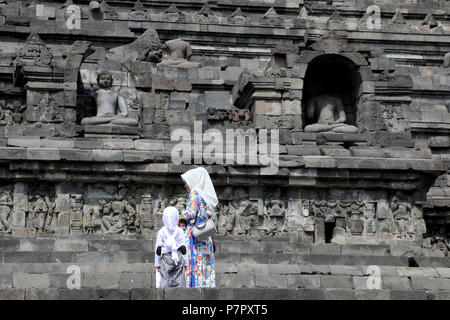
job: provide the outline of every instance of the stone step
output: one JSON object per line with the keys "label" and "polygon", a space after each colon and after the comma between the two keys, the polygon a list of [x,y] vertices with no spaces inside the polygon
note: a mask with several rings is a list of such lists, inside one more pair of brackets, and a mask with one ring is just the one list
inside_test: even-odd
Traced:
{"label": "stone step", "polygon": [[[216,287],[221,288],[286,288],[293,289],[297,288],[316,289],[336,288],[341,289],[371,289],[373,281],[372,277],[364,276],[329,275],[294,274],[290,275],[279,274],[264,275],[251,273],[233,274],[227,274],[217,273],[216,278]],[[81,288],[114,289],[150,288],[155,287],[155,272],[143,272],[139,273],[129,272],[123,273],[81,273]],[[12,273],[7,274],[1,274],[0,289],[15,288],[25,289],[30,288],[68,288],[67,282],[72,276],[66,273]],[[450,290],[450,279],[446,278],[411,277],[392,277],[382,276],[378,288],[382,289],[399,290]]]}
{"label": "stone step", "polygon": [[365,290],[343,289],[277,289],[255,288],[178,288],[158,289],[154,288],[140,289],[85,289],[75,290],[50,288],[46,289],[30,288],[26,289],[0,289],[0,300],[249,300],[349,300],[450,300],[450,291],[418,290]]}
{"label": "stone step", "polygon": [[[268,265],[241,264],[231,265],[216,264],[216,274],[217,288],[321,288],[368,289],[375,279],[370,270],[363,267],[335,266]],[[81,288],[121,289],[144,288],[155,287],[155,269],[153,264],[144,264],[89,264],[79,265]],[[64,264],[3,264],[0,268],[0,289],[15,288],[25,289],[30,288],[67,288],[67,281],[73,276],[73,271],[68,268],[74,265]],[[450,268],[425,268],[381,267],[379,275],[380,288],[396,290],[413,290],[417,289],[450,290]]]}
{"label": "stone step", "polygon": [[[443,257],[444,253],[438,250],[422,248],[418,246],[404,245],[349,245],[292,243],[287,241],[250,241],[238,240],[232,241],[225,238],[220,238],[216,240],[216,252],[226,254],[263,254],[274,253],[297,254],[344,255],[375,256],[434,256]],[[5,238],[4,235],[0,241],[0,251],[6,252],[53,251],[76,251],[80,252],[103,251],[154,251],[154,243],[152,239],[122,239],[97,237],[85,239],[67,239],[56,238],[36,239],[32,238],[22,239],[17,239]]]}
{"label": "stone step", "polygon": [[[218,262],[215,266],[217,274],[246,274],[251,273],[259,275],[334,275],[357,276],[368,276],[372,274],[373,266],[326,265],[273,264],[224,263]],[[82,273],[151,273],[155,271],[154,263],[100,263],[96,264],[76,263]],[[450,279],[450,268],[430,267],[411,267],[379,266],[379,272],[380,276],[393,277],[412,277],[445,278]],[[72,263],[5,263],[0,265],[0,274],[25,273],[35,274],[42,273],[57,274],[66,273],[69,267],[75,265]]]}
{"label": "stone step", "polygon": [[[409,258],[405,256],[337,255],[315,254],[291,254],[277,253],[267,254],[263,253],[257,254],[216,254],[216,261],[224,263],[245,263],[268,264],[290,264],[313,265],[360,265],[367,266],[371,265],[386,266],[402,266],[406,267],[412,264],[422,267],[450,267],[450,258],[444,257],[419,257]],[[70,251],[20,251],[18,252],[0,252],[0,258],[2,263],[86,263],[90,264],[101,263],[149,263],[154,261],[154,251],[92,251],[88,252]]]}

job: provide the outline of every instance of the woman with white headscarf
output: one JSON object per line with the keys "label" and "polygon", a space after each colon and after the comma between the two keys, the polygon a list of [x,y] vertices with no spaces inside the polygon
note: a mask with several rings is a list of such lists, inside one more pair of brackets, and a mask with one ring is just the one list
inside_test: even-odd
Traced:
{"label": "woman with white headscarf", "polygon": [[172,206],[170,206],[163,210],[163,222],[164,226],[158,232],[155,245],[155,265],[157,269],[161,274],[161,288],[174,287],[186,287],[186,282],[185,273],[183,269],[188,265],[188,256],[186,255],[185,238],[183,230],[178,226],[179,218],[179,213],[178,209]]}
{"label": "woman with white headscarf", "polygon": [[187,283],[187,287],[215,287],[215,270],[214,247],[211,236],[206,241],[198,242],[192,235],[192,226],[206,220],[211,217],[214,208],[218,203],[217,196],[209,174],[205,168],[200,167],[188,171],[181,176],[185,184],[186,189],[189,193],[189,198],[186,204],[186,210],[181,212],[183,219],[187,221],[185,233],[186,233],[187,255],[189,258],[189,266],[186,271]]}

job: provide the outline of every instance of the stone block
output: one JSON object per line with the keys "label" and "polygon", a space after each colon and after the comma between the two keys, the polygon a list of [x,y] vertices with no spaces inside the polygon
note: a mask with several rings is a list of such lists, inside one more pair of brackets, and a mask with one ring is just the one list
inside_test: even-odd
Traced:
{"label": "stone block", "polygon": [[191,125],[195,119],[194,118],[195,114],[191,111],[185,110],[167,110],[166,113],[167,123],[170,125]]}
{"label": "stone block", "polygon": [[60,149],[60,159],[62,160],[75,161],[92,161],[92,151],[90,150],[70,149]]}
{"label": "stone block", "polygon": [[313,289],[320,288],[320,279],[318,275],[287,275],[287,287],[290,288],[302,288]]}
{"label": "stone block", "polygon": [[33,239],[20,239],[20,244],[18,252],[19,251],[52,251],[54,247],[54,240],[50,239],[41,239],[37,240]]}
{"label": "stone block", "polygon": [[169,126],[160,124],[153,124],[151,125],[144,125],[141,133],[141,137],[143,138],[163,140],[168,140],[170,139],[170,135]]}
{"label": "stone block", "polygon": [[119,283],[119,288],[124,289],[144,288],[148,288],[151,287],[152,283],[152,278],[151,280],[152,274],[150,273],[122,273],[120,274]]}
{"label": "stone block", "polygon": [[131,289],[131,294],[130,299],[133,300],[163,300],[164,296],[164,290],[156,288],[137,288],[135,289]]}
{"label": "stone block", "polygon": [[368,290],[356,290],[356,299],[359,300],[390,300],[391,298],[390,291],[388,290],[370,290],[366,289]]}
{"label": "stone block", "polygon": [[356,300],[356,291],[351,289],[350,289],[349,289],[329,288],[331,289],[325,289],[325,300]]}
{"label": "stone block", "polygon": [[192,84],[189,80],[175,79],[173,81],[174,85],[174,89],[178,91],[183,91],[190,92],[192,89]]}
{"label": "stone block", "polygon": [[351,276],[333,275],[320,275],[320,282],[321,288],[344,288],[342,289],[349,288],[349,289],[353,288],[353,280]]}
{"label": "stone block", "polygon": [[0,289],[0,300],[25,300],[25,289]]}
{"label": "stone block", "polygon": [[410,280],[406,277],[382,277],[382,288],[384,289],[397,290],[409,290],[411,289],[411,285]]}
{"label": "stone block", "polygon": [[202,296],[202,288],[165,288],[164,291],[164,299],[167,300],[201,300]]}
{"label": "stone block", "polygon": [[150,160],[154,160],[157,156],[154,151],[136,151],[132,150],[130,151],[124,150],[126,151],[123,151],[124,162],[145,162]]}
{"label": "stone block", "polygon": [[45,138],[41,139],[41,146],[44,148],[57,148],[61,149],[62,148],[69,149],[74,148],[74,142],[73,140],[57,138]]}
{"label": "stone block", "polygon": [[110,289],[114,289],[119,287],[119,283],[118,285],[120,275],[116,273],[112,273],[92,274],[82,273],[81,286],[84,288],[93,288]]}
{"label": "stone block", "polygon": [[60,156],[59,149],[51,148],[27,148],[26,153],[26,159],[29,160],[60,160]]}
{"label": "stone block", "polygon": [[391,290],[391,300],[427,300],[428,298],[426,291],[422,290]]}
{"label": "stone block", "polygon": [[87,252],[88,250],[88,242],[87,240],[75,239],[55,239],[54,244],[54,251],[68,251]]}
{"label": "stone block", "polygon": [[164,144],[162,140],[155,140],[139,139],[141,140],[136,140],[134,141],[134,145],[135,149],[141,150],[152,151],[163,151],[164,149]]}
{"label": "stone block", "polygon": [[301,100],[283,100],[281,106],[281,115],[290,115],[301,116],[302,112],[301,107]]}
{"label": "stone block", "polygon": [[416,290],[420,290],[425,289],[430,290],[450,290],[450,279],[435,278],[421,277],[411,277],[412,288]]}
{"label": "stone block", "polygon": [[290,145],[286,146],[288,154],[291,155],[300,155],[298,156],[313,155],[317,156],[321,155],[320,149],[318,147],[311,145],[304,144],[302,145]]}
{"label": "stone block", "polygon": [[251,288],[255,286],[255,279],[253,274],[217,274],[216,277],[216,283],[218,287],[239,288]]}
{"label": "stone block", "polygon": [[123,152],[119,150],[101,150],[96,149],[92,150],[92,155],[93,161],[100,162],[122,162],[123,160]]}
{"label": "stone block", "polygon": [[311,254],[326,255],[340,255],[341,253],[342,247],[339,245],[322,244],[318,244],[318,245],[311,246]]}
{"label": "stone block", "polygon": [[12,289],[13,285],[13,280],[12,273],[7,273],[5,274],[0,274],[0,289]]}
{"label": "stone block", "polygon": [[205,102],[208,107],[208,108],[223,109],[231,109],[233,108],[233,104],[232,97],[230,93],[226,91],[205,91]]}
{"label": "stone block", "polygon": [[115,289],[97,289],[92,291],[92,299],[97,300],[129,300],[130,298],[130,290],[122,289],[123,290]]}
{"label": "stone block", "polygon": [[48,273],[38,274],[15,273],[13,273],[13,287],[21,289],[32,288],[44,289],[49,287],[50,286],[49,275]]}
{"label": "stone block", "polygon": [[157,90],[161,90],[170,91],[174,90],[174,87],[173,80],[160,75],[157,75],[153,74],[152,77],[151,81],[153,89]]}
{"label": "stone block", "polygon": [[0,159],[9,160],[22,160],[26,158],[25,153],[26,149],[22,148],[16,148],[0,147]]}
{"label": "stone block", "polygon": [[103,144],[105,149],[120,150],[133,149],[134,147],[134,141],[130,139],[103,139]]}
{"label": "stone block", "polygon": [[7,144],[8,146],[17,147],[36,148],[40,148],[41,146],[41,139],[38,137],[12,137],[7,139]]}
{"label": "stone block", "polygon": [[146,125],[154,123],[153,122],[155,113],[155,109],[153,108],[147,108],[147,107],[142,109],[142,115],[141,113],[142,119],[142,124]]}
{"label": "stone block", "polygon": [[202,294],[202,299],[207,300],[231,300],[235,298],[234,292],[235,294],[236,292],[237,291],[242,290],[246,290],[248,289],[243,289],[223,288],[201,288]]}

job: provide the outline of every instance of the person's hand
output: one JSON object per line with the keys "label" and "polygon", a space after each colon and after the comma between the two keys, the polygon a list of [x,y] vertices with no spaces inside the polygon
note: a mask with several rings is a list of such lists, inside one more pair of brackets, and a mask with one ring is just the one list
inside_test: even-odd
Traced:
{"label": "person's hand", "polygon": [[161,271],[161,267],[156,267],[156,269],[159,273]]}

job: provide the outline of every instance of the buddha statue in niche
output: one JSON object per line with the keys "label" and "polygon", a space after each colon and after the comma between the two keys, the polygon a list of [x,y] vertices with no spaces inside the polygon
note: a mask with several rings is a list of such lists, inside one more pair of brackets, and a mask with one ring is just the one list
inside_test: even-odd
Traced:
{"label": "buddha statue in niche", "polygon": [[112,88],[112,75],[108,72],[102,72],[98,74],[97,80],[99,89],[90,94],[95,98],[96,102],[97,112],[96,116],[84,118],[81,122],[82,125],[103,125],[105,124],[131,126],[138,126],[138,121],[132,117],[128,117],[128,111],[126,103],[122,96],[114,90]]}
{"label": "buddha statue in niche", "polygon": [[326,94],[323,94],[308,100],[306,108],[306,115],[307,121],[312,121],[314,122],[304,128],[304,132],[324,132],[347,133],[356,133],[360,131],[357,127],[344,123],[347,119],[342,100],[340,98]]}
{"label": "buddha statue in niche", "polygon": [[157,65],[160,66],[164,66],[185,67],[199,67],[201,63],[188,61],[192,54],[192,50],[191,45],[187,42],[181,39],[172,39],[174,40],[169,40],[165,42],[164,50],[167,51],[168,55],[164,60]]}

